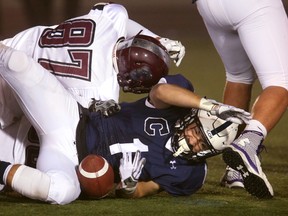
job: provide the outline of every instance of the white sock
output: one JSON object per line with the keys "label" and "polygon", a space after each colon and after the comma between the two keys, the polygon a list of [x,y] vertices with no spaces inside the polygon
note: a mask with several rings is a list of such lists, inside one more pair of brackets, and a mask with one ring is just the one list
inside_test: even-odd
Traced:
{"label": "white sock", "polygon": [[257,120],[251,119],[253,120],[250,120],[248,125],[246,126],[244,131],[251,130],[251,131],[255,131],[259,132],[263,134],[264,138],[267,136],[267,131],[265,127],[264,127],[262,123]]}

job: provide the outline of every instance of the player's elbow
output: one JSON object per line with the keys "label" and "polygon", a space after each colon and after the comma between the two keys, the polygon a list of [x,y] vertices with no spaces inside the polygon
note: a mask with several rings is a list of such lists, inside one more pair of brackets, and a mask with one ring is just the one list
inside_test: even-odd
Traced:
{"label": "player's elbow", "polygon": [[167,90],[170,90],[168,89],[167,88],[167,84],[158,84],[154,86],[150,92],[149,95],[150,100],[154,107],[158,108],[159,109],[168,108],[170,105],[166,102],[167,98]]}

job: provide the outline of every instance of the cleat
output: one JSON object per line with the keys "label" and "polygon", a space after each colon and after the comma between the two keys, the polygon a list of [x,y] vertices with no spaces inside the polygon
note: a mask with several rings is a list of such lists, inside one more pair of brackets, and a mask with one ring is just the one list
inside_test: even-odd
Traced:
{"label": "cleat", "polygon": [[257,143],[257,140],[260,144],[263,139],[263,135],[254,131],[248,131],[244,133],[237,139],[227,148],[223,152],[223,159],[227,165],[240,173],[243,179],[245,190],[250,194],[260,199],[271,199],[274,195],[273,189],[266,176],[262,170],[260,161],[257,155],[257,147],[255,147],[253,143]]}
{"label": "cleat", "polygon": [[244,188],[244,184],[243,179],[240,172],[237,171],[228,166],[227,165],[226,171],[220,181],[220,185],[224,187],[231,188]]}

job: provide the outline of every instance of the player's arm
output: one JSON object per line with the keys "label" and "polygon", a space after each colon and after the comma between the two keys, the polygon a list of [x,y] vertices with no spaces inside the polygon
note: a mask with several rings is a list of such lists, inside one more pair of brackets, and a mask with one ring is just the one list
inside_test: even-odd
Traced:
{"label": "player's arm", "polygon": [[141,33],[141,34],[150,36],[156,38],[157,38],[161,37],[151,31],[140,24],[134,21],[135,20],[128,19],[127,28],[127,38],[129,38],[133,37],[139,33],[140,31]]}
{"label": "player's arm", "polygon": [[151,103],[157,108],[159,109],[163,109],[167,108],[171,106],[175,106],[187,108],[200,108],[200,105],[201,97],[189,90],[176,85],[165,83],[159,83],[153,87],[149,94],[149,98]]}
{"label": "player's arm", "polygon": [[187,108],[192,108],[201,109],[209,112],[213,115],[215,115],[224,120],[227,120],[237,124],[242,124],[243,122],[247,123],[251,118],[251,114],[242,109],[227,105],[203,98],[191,91],[185,88],[175,85],[167,83],[159,83],[153,87],[149,94],[150,101],[156,108],[161,109],[167,108],[171,106],[175,106]]}
{"label": "player's arm", "polygon": [[154,33],[140,24],[130,19],[128,19],[127,28],[127,38],[129,38],[133,37],[139,33],[140,31],[141,33],[141,34],[150,36],[155,38],[159,40],[160,42],[167,50],[171,59],[173,60],[177,67],[179,66],[181,62],[185,55],[185,48],[180,41],[176,40],[172,40],[168,38],[164,38]]}
{"label": "player's arm", "polygon": [[162,191],[160,187],[156,182],[152,181],[147,181],[149,182],[138,182],[136,189],[133,195],[133,198],[139,198],[156,194]]}
{"label": "player's arm", "polygon": [[162,191],[159,185],[153,181],[149,181],[147,182],[138,182],[135,191],[132,193],[128,194],[123,191],[119,190],[116,191],[116,195],[119,197],[124,198],[142,198],[142,197],[154,195]]}

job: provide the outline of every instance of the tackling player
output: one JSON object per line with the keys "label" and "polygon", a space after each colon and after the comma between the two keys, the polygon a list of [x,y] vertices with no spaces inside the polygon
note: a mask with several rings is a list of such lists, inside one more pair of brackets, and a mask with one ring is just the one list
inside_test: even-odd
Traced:
{"label": "tackling player", "polygon": [[[200,117],[207,118],[212,115],[238,123],[247,122],[250,118],[250,114],[241,109],[221,104],[217,104],[196,95],[192,92],[191,84],[181,77],[172,79],[168,78],[161,80],[172,84],[158,84],[150,94],[150,99],[145,98],[134,103],[122,105],[121,113],[108,118],[94,112],[85,115],[85,109],[81,108],[75,99],[61,84],[54,76],[34,61],[24,53],[0,44],[0,74],[12,88],[17,96],[19,103],[29,120],[35,128],[40,140],[40,149],[37,164],[37,169],[19,164],[13,164],[4,161],[0,161],[0,183],[8,185],[14,190],[27,197],[57,204],[67,204],[77,199],[80,193],[80,188],[75,169],[84,153],[76,150],[78,146],[84,146],[79,141],[84,141],[87,153],[95,153],[107,156],[107,160],[113,165],[117,176],[115,180],[117,184],[121,179],[116,170],[120,169],[122,180],[125,184],[126,177],[132,175],[132,170],[128,170],[119,163],[123,152],[129,153],[141,151],[147,160],[139,180],[149,184],[150,191],[142,190],[122,185],[122,196],[127,190],[139,197],[157,192],[163,189],[174,195],[188,195],[199,189],[203,183],[206,173],[205,162],[193,164],[193,160],[187,160],[176,156],[181,155],[193,157],[200,151],[201,155],[207,151],[213,154],[218,152],[209,143],[216,137],[222,134],[221,144],[229,144],[227,130],[232,132],[234,127],[229,124],[219,124],[219,118],[212,119],[214,124],[210,123],[206,125],[211,131],[209,139],[202,130]],[[175,125],[175,132],[173,126],[179,118],[188,115],[192,107],[206,110],[202,116],[193,114],[192,118],[185,118]],[[76,131],[83,123],[84,118],[84,136],[86,140],[76,140]],[[198,127],[189,128],[184,140],[179,132],[191,124]],[[173,149],[169,138],[176,132],[173,141]],[[189,89],[190,91],[180,88],[177,84]],[[137,182],[139,176],[132,176]],[[164,175],[169,175],[170,177],[166,179]],[[175,105],[170,107],[169,103]]]}
{"label": "tackling player", "polygon": [[[136,35],[145,35],[155,39],[151,43],[161,44],[165,47],[171,58],[178,66],[185,54],[185,49],[181,42],[162,38],[136,22],[128,18],[128,14],[125,8],[121,5],[113,3],[100,3],[95,5],[88,14],[70,19],[58,25],[50,26],[36,26],[19,33],[13,37],[2,41],[2,43],[8,46],[24,52],[56,76],[64,87],[71,93],[82,106],[87,107],[92,98],[99,100],[104,100],[113,99],[118,103],[119,95],[119,84],[127,93],[131,90],[126,86],[136,78],[130,70],[123,65],[118,65],[117,58],[121,58],[121,56],[116,56],[116,52],[119,48],[124,40],[128,40]],[[1,127],[3,128],[12,123],[15,119],[19,118],[19,108],[17,111],[15,105],[10,109],[12,97],[8,97],[7,102],[5,97],[1,100],[0,109],[0,113],[5,113],[9,115],[0,115],[0,119]],[[135,56],[124,60],[134,62],[134,64],[139,64],[138,71],[143,70],[142,74],[137,74],[144,79],[150,79],[150,72],[153,74],[156,67],[151,67],[153,63],[149,62],[142,56],[138,58]],[[149,82],[143,87],[141,85],[135,93],[147,92],[155,82]],[[169,60],[164,54],[160,52],[163,63],[169,65]],[[147,41],[140,41],[134,46],[148,46]],[[167,68],[163,66],[158,68],[165,76],[167,72]],[[150,46],[150,55],[154,55],[153,46]],[[117,69],[126,72],[122,76]],[[152,80],[157,82],[159,77],[153,77]],[[136,83],[131,83],[135,87]]]}

